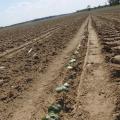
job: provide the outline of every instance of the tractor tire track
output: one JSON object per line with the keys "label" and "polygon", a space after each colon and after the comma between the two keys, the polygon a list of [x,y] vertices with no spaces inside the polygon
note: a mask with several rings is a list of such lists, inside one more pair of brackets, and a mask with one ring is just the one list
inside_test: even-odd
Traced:
{"label": "tractor tire track", "polygon": [[0,58],[5,57],[8,55],[14,54],[15,52],[15,54],[22,50],[23,49],[24,49],[31,44],[33,44],[39,41],[43,41],[45,39],[49,37],[56,31],[60,29],[60,27],[55,28],[57,27],[53,28],[50,28],[52,29],[45,31],[47,32],[43,32],[45,33],[39,37],[32,40],[24,44],[19,46],[19,47],[14,48],[4,52],[1,54],[0,53]]}
{"label": "tractor tire track", "polygon": [[95,31],[93,27],[92,26],[92,22],[90,18],[88,30],[89,32],[88,42],[88,46],[86,55],[85,62],[83,67],[83,71],[80,77],[80,82],[78,90],[78,95],[76,99],[76,103],[74,111],[74,120],[113,120],[113,111],[115,106],[114,103],[115,98],[114,98],[112,94],[114,89],[113,88],[113,84],[109,82],[109,72],[105,64],[104,57],[101,52],[101,47],[99,43],[99,40]]}

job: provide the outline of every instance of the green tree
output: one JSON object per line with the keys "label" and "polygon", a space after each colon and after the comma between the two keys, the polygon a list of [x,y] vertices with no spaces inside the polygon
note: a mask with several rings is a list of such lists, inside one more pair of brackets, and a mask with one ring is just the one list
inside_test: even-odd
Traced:
{"label": "green tree", "polygon": [[120,0],[108,0],[108,1],[110,5],[110,6],[115,5],[116,5],[120,4]]}

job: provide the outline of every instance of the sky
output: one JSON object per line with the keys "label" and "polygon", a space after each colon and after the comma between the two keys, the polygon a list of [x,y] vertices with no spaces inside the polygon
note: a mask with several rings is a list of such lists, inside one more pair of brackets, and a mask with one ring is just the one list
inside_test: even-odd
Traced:
{"label": "sky", "polygon": [[74,12],[77,10],[83,9],[87,7],[89,4],[92,7],[105,4],[107,0],[0,0],[0,26],[6,26],[22,22],[27,21],[38,18],[40,18],[48,16],[63,14]]}

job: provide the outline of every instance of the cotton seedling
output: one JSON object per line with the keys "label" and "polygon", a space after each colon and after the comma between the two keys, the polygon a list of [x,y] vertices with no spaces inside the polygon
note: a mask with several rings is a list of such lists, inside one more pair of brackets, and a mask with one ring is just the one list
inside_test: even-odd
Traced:
{"label": "cotton seedling", "polygon": [[69,90],[69,86],[71,86],[67,83],[66,83],[63,85],[59,86],[55,89],[58,93],[61,92],[68,92]]}
{"label": "cotton seedling", "polygon": [[53,113],[51,113],[46,116],[47,117],[42,118],[42,120],[60,120],[60,118],[57,114]]}
{"label": "cotton seedling", "polygon": [[60,93],[61,92],[67,92],[69,90],[66,86],[62,85],[60,87],[59,85],[56,89],[55,88],[56,92]]}
{"label": "cotton seedling", "polygon": [[69,65],[69,66],[66,67],[71,70],[72,68],[73,70],[73,67]]}
{"label": "cotton seedling", "polygon": [[64,66],[68,69],[73,69],[73,68],[70,64],[69,62]]}
{"label": "cotton seedling", "polygon": [[51,105],[48,109],[48,113],[54,112],[55,113],[61,113],[59,112],[63,109],[62,108],[60,104],[55,104]]}
{"label": "cotton seedling", "polygon": [[64,83],[65,88],[66,87],[67,87],[71,86],[67,83]]}
{"label": "cotton seedling", "polygon": [[77,59],[73,58],[69,61],[69,63],[73,63],[77,61],[75,60]]}
{"label": "cotton seedling", "polygon": [[58,115],[61,111],[62,110],[62,106],[59,104],[55,104],[51,105],[48,109],[48,115],[45,117],[41,119],[43,120],[60,120],[59,116]]}

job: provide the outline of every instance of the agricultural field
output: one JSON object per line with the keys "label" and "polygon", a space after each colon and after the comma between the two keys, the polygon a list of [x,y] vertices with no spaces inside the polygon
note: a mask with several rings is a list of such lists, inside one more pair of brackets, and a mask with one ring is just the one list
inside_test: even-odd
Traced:
{"label": "agricultural field", "polygon": [[33,21],[12,26],[6,27],[0,29],[0,120],[120,120],[120,50],[120,8],[118,7],[112,9],[104,9],[97,11],[97,10],[75,13],[41,21]]}

